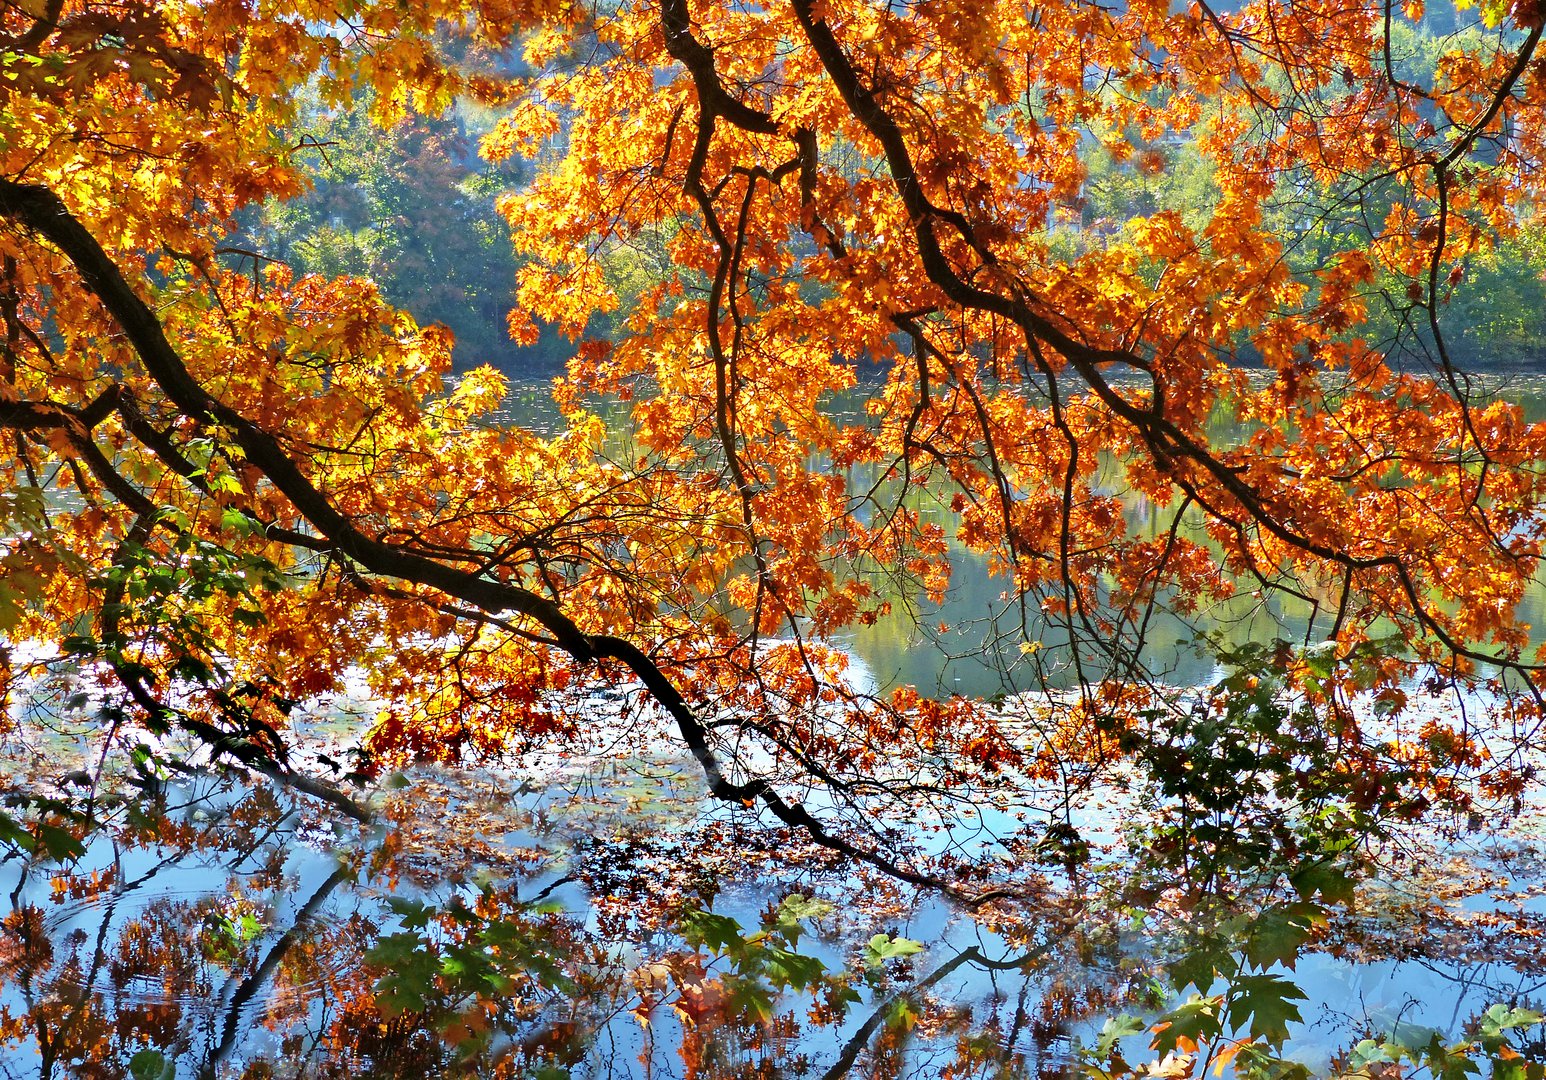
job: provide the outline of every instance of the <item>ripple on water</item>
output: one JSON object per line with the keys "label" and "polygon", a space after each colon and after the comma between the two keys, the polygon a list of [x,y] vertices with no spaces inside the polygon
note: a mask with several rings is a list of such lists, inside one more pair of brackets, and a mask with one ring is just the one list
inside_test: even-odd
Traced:
{"label": "ripple on water", "polygon": [[276,1016],[301,1014],[346,968],[358,966],[363,933],[375,930],[378,901],[355,892],[334,857],[299,845],[286,845],[280,872],[233,873],[232,860],[203,860],[198,853],[154,853],[154,858],[121,860],[115,872],[0,882],[0,888],[13,899],[13,917],[7,925],[11,962],[0,966],[0,1007],[15,1004],[23,983],[33,992],[43,986],[65,1000],[98,999],[118,1014],[170,1010],[188,1016],[216,1016],[233,1008]]}

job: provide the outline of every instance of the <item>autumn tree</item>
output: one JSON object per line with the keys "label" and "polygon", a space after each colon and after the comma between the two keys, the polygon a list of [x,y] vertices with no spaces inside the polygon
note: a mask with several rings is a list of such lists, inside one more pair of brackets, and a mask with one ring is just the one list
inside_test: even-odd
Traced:
{"label": "autumn tree", "polygon": [[[362,742],[371,762],[485,754],[578,735],[602,720],[564,697],[597,681],[642,687],[722,799],[747,804],[910,880],[937,882],[957,870],[888,849],[885,815],[968,798],[1002,775],[1078,778],[1124,752],[1156,760],[1190,705],[1170,702],[1145,650],[1157,610],[1194,612],[1241,589],[1294,597],[1313,612],[1309,641],[1268,648],[1258,661],[1308,703],[1290,734],[1318,752],[1315,783],[1372,810],[1404,812],[1453,792],[1443,777],[1487,760],[1489,792],[1508,796],[1524,782],[1513,755],[1539,718],[1538,655],[1516,609],[1540,557],[1543,433],[1509,403],[1479,398],[1453,358],[1449,317],[1473,261],[1530,241],[1546,124],[1540,9],[1529,0],[1471,10],[1429,64],[1407,63],[1421,4],[1255,0],[1231,12],[1191,5],[790,0],[755,6],[664,0],[600,7],[560,2],[109,4],[29,0],[5,5],[0,51],[0,231],[7,536],[1,597],[17,692],[69,667],[91,675],[109,737],[184,729],[217,756],[328,794],[287,764],[287,713],[362,667],[384,707]],[[499,203],[523,266],[508,331],[519,342],[550,322],[578,339],[558,396],[568,424],[553,438],[485,422],[505,387],[487,368],[447,385],[451,335],[391,308],[368,278],[303,275],[228,241],[243,208],[302,196],[313,158],[290,142],[303,102],[339,108],[365,93],[386,128],[472,101],[503,112],[481,149],[490,162],[534,158],[536,178]],[[1076,691],[1002,707],[903,688],[879,697],[845,679],[841,637],[907,596],[942,596],[952,544],[987,554],[1021,641],[1007,685],[1031,691],[1061,675]],[[1160,178],[1176,165],[1175,144],[1194,154],[1207,204],[1145,206],[1101,234],[1074,238],[1094,154]],[[1433,683],[1495,690],[1493,727],[1407,718],[1415,673]],[[1396,371],[1362,332],[1382,302],[1426,369]],[[618,312],[618,253],[658,253],[657,278]],[[855,388],[860,364],[883,369],[860,418],[834,419],[823,405]],[[466,62],[469,40],[486,52],[519,49],[533,77]],[[1139,492],[1164,514],[1157,531],[1130,523],[1118,492]],[[621,328],[612,342],[583,338],[598,312]],[[1378,725],[1348,705],[1355,689],[1378,702]]]}
{"label": "autumn tree", "polygon": [[361,100],[333,110],[303,106],[290,131],[311,186],[295,199],[271,200],[240,215],[241,232],[236,242],[259,258],[285,263],[298,275],[370,277],[390,304],[412,312],[420,322],[444,324],[457,335],[457,360],[464,368],[489,363],[505,371],[519,371],[532,353],[564,355],[565,344],[552,335],[540,350],[518,348],[503,326],[512,302],[517,266],[504,224],[493,207],[498,194],[518,188],[520,171],[514,162],[496,168],[478,160],[475,130],[482,117],[456,113],[439,119],[418,116],[382,131],[368,119],[368,101]]}

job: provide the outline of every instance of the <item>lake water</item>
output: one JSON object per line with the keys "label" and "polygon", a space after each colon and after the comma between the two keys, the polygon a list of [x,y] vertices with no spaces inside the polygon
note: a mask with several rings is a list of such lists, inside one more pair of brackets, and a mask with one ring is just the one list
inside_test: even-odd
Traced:
{"label": "lake water", "polygon": [[[129,826],[98,837],[74,866],[0,865],[5,934],[0,950],[0,1076],[550,1076],[597,1077],[890,1076],[1053,1076],[1067,1073],[1076,1044],[1092,1045],[1109,1015],[1157,1016],[1165,1004],[1152,988],[1164,972],[1161,943],[1083,897],[1063,895],[1034,910],[1008,905],[984,925],[945,902],[835,863],[740,811],[707,804],[690,761],[596,756],[535,778],[512,770],[416,771],[382,805],[379,825],[339,824],[309,805],[211,780],[177,783],[167,794],[167,821],[154,838]],[[1490,1004],[1540,1005],[1546,998],[1540,823],[1532,818],[1506,837],[1431,855],[1408,875],[1371,889],[1289,973],[1304,995],[1290,1045],[1295,1057],[1323,1070],[1362,1033],[1427,1028],[1453,1036]],[[724,987],[740,970],[729,948],[703,969],[688,961],[679,926],[651,924],[667,889],[750,930],[786,896],[825,898],[831,907],[807,921],[797,951],[851,977],[856,999],[842,1020],[820,1015],[821,994],[770,994],[766,1019],[753,1021]],[[381,985],[402,963],[371,952],[410,930],[437,944],[437,975],[470,932],[492,926],[515,963],[482,990],[492,1001],[472,1049],[457,1041],[467,1018],[453,993],[436,1002],[446,1010],[384,1008]],[[923,942],[923,952],[869,966],[862,947],[876,933]],[[690,866],[710,868],[703,896],[693,901]],[[412,904],[428,904],[443,917],[418,930]],[[574,981],[545,987],[537,976],[545,962]],[[1128,1039],[1131,1060],[1145,1061],[1143,1035]],[[473,957],[491,953],[473,934]]]}
{"label": "lake water", "polygon": [[[689,761],[595,758],[535,781],[516,772],[423,770],[405,778],[371,828],[329,821],[314,808],[207,779],[174,785],[159,838],[124,830],[97,838],[71,870],[10,862],[0,869],[6,936],[0,951],[0,1059],[6,1076],[399,1076],[490,1075],[608,1077],[948,1076],[972,1066],[1000,1076],[1063,1075],[1076,1042],[1092,1043],[1107,1015],[1157,1015],[1161,1005],[1146,988],[1163,969],[1156,941],[1067,896],[1033,914],[1004,910],[1002,926],[980,924],[944,902],[865,877],[762,830],[747,814],[705,804]],[[1291,1046],[1296,1057],[1323,1069],[1363,1031],[1428,1028],[1454,1036],[1489,1004],[1538,1005],[1546,995],[1546,959],[1530,937],[1541,930],[1539,822],[1529,821],[1500,847],[1465,852],[1463,875],[1448,852],[1408,878],[1373,890],[1291,974],[1305,996]],[[713,868],[713,911],[754,929],[767,909],[791,895],[828,899],[830,909],[807,921],[799,952],[854,976],[855,1003],[842,1021],[810,1019],[821,998],[794,992],[770,998],[770,1018],[748,1021],[720,988],[688,1026],[684,988],[737,972],[729,955],[691,971],[677,929],[648,924],[664,889],[683,889],[685,864]],[[488,1043],[462,1059],[454,1027],[432,1013],[383,1009],[379,981],[399,968],[370,952],[416,925],[407,902],[478,914],[431,925],[422,933],[442,946],[437,973],[462,929],[493,925],[521,945],[510,984],[483,988],[501,1006],[482,1016]],[[875,932],[925,943],[922,953],[867,967],[860,948]],[[530,975],[545,958],[577,980],[555,990]],[[898,1020],[898,993],[943,971]],[[1147,1036],[1129,1040],[1137,1062]]]}
{"label": "lake water", "polygon": [[[1140,926],[1092,879],[1072,882],[1049,869],[1040,897],[993,906],[982,917],[842,862],[748,810],[706,801],[698,768],[661,741],[655,754],[618,750],[599,729],[589,743],[482,769],[412,769],[376,795],[377,823],[363,827],[282,792],[197,774],[178,778],[145,807],[121,806],[80,857],[62,862],[11,856],[0,863],[0,1077],[474,1077],[996,1077],[1065,1075],[1108,1017],[1128,1012],[1151,1020],[1167,1007],[1162,980],[1182,913]],[[1540,1005],[1546,998],[1546,815],[1531,807],[1502,835],[1397,838],[1379,856],[1385,872],[1327,926],[1289,975],[1304,994],[1289,1043],[1295,1056],[1321,1071],[1366,1032],[1455,1036],[1489,1004]],[[879,687],[905,682],[942,692],[1021,691],[985,660],[983,619],[1003,590],[968,552],[954,551],[955,583],[947,602],[919,620],[967,625],[946,638],[951,661],[899,616],[846,638],[862,677]],[[6,790],[31,790],[57,780],[90,742],[90,732],[62,730],[9,759]],[[1210,615],[1232,640],[1314,637],[1302,610],[1251,604]],[[1074,808],[1076,825],[1118,863],[1133,795],[1112,788]],[[1017,808],[988,806],[918,827],[923,844],[984,842]],[[341,717],[371,711],[364,700],[315,702],[307,752],[331,749]],[[1212,660],[1174,646],[1170,678],[1181,685],[1211,680]],[[1546,417],[1546,376],[1514,372],[1507,392]],[[745,940],[783,906],[801,917],[768,937]],[[1546,627],[1546,587],[1527,598],[1528,621]],[[1141,1034],[1122,1043],[1133,1062],[1146,1060]],[[730,916],[741,929],[725,939],[726,925],[691,915]],[[815,986],[781,990],[792,970]],[[1524,1034],[1519,1049],[1542,1052],[1539,1034]],[[1177,622],[1167,634],[1174,644],[1192,632]],[[618,703],[597,698],[596,716]]]}

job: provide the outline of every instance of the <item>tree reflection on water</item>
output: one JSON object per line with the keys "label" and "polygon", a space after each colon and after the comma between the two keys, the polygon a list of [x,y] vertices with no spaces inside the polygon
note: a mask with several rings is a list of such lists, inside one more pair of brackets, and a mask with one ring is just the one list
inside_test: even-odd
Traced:
{"label": "tree reflection on water", "polygon": [[[549,795],[496,813],[485,791],[428,775],[389,805],[375,829],[322,821],[269,790],[209,781],[169,789],[154,811],[122,816],[91,838],[82,857],[60,864],[15,857],[5,866],[6,932],[0,950],[0,1032],[6,1075],[121,1077],[182,1076],[742,1076],[937,1075],[990,1059],[1012,1075],[1030,1072],[1036,1060],[1065,1061],[1068,1024],[1123,998],[1117,953],[1093,964],[1099,944],[1087,934],[1077,962],[1042,947],[1036,958],[977,927],[973,944],[915,955],[897,929],[919,919],[947,920],[938,905],[838,866],[814,848],[774,879],[764,861],[777,837],[724,820],[663,843],[663,808],[589,836]],[[784,858],[799,846],[783,837]]]}
{"label": "tree reflection on water", "polygon": [[[14,853],[3,865],[4,935],[0,940],[0,1053],[4,1076],[169,1077],[876,1077],[1061,1076],[1084,1068],[1113,1077],[1145,1057],[1178,1000],[1165,984],[1203,948],[1202,916],[1179,884],[1160,897],[1152,873],[1126,876],[1125,885],[1070,879],[1050,861],[1024,898],[965,912],[887,879],[862,874],[819,847],[769,830],[746,814],[710,811],[670,762],[633,762],[590,776],[581,788],[520,784],[496,773],[417,771],[381,808],[377,825],[361,826],[267,788],[196,776],[119,809],[73,859]],[[1494,1000],[1527,1006],[1538,994],[1531,973],[1546,969],[1527,926],[1534,915],[1481,909],[1464,894],[1481,879],[1474,868],[1365,890],[1356,906],[1338,908],[1330,926],[1312,925],[1289,959],[1306,994],[1292,1043],[1321,1071],[1348,1071],[1336,1054],[1376,1028],[1431,1024],[1455,1035]],[[1225,923],[1226,949],[1258,950],[1260,925],[1293,930],[1294,897],[1243,922]],[[1480,964],[1464,950],[1491,926],[1514,944],[1507,963]],[[1404,984],[1431,996],[1429,1014],[1385,993]],[[1126,1029],[1111,1025],[1120,1013],[1147,1018]]]}

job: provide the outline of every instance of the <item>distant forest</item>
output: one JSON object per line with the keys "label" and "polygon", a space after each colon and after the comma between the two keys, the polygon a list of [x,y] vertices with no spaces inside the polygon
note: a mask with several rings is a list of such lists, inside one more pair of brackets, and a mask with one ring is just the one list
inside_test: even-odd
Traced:
{"label": "distant forest", "polygon": [[[362,98],[345,110],[308,102],[292,137],[317,177],[310,193],[244,214],[240,230],[257,251],[287,263],[299,274],[367,276],[377,282],[385,298],[423,323],[442,323],[455,333],[458,370],[489,362],[514,378],[556,375],[574,351],[574,344],[546,326],[535,344],[519,346],[506,331],[520,264],[495,203],[502,196],[518,197],[530,171],[518,158],[494,166],[478,155],[478,143],[493,125],[494,113],[463,102],[439,118],[414,117],[386,131],[369,120],[369,100]],[[1147,145],[1137,132],[1114,132],[1084,156],[1088,172],[1080,197],[1047,223],[1052,243],[1070,254],[1120,241],[1135,220],[1162,207],[1183,207],[1192,226],[1213,214],[1218,193],[1208,160],[1197,147],[1171,138]],[[1456,359],[1477,367],[1546,365],[1546,235],[1534,230],[1482,238],[1450,281],[1439,316]],[[1296,273],[1311,274],[1339,251],[1361,248],[1385,224],[1364,209],[1390,203],[1380,181],[1371,178],[1360,201],[1320,205],[1307,193],[1286,188],[1274,202],[1282,236],[1294,238],[1285,256]],[[1355,330],[1401,366],[1422,366],[1427,357],[1426,328],[1399,286],[1376,281],[1368,296],[1369,322]],[[1417,85],[1433,84],[1438,59],[1455,36],[1485,33],[1473,25],[1459,31],[1452,1],[1429,4],[1420,24],[1397,24],[1393,60],[1397,77]],[[592,320],[588,335],[607,339],[620,328],[632,302],[670,262],[654,243],[637,239],[594,252],[622,306]],[[1248,362],[1252,352],[1244,344],[1237,355]]]}

